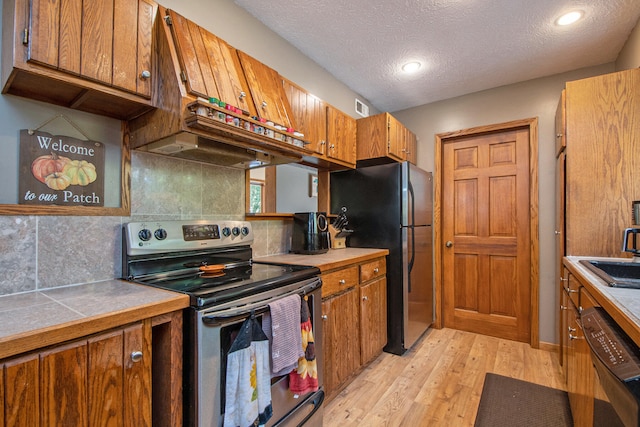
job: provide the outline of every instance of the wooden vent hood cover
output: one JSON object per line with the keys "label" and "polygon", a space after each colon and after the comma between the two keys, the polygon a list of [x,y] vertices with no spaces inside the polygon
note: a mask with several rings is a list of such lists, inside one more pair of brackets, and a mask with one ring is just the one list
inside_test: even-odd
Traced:
{"label": "wooden vent hood cover", "polygon": [[[246,168],[302,161],[303,157],[313,155],[312,151],[304,147],[305,141],[292,139],[292,133],[274,125],[279,124],[292,128],[290,109],[282,83],[275,72],[258,74],[261,64],[236,50],[212,34],[171,10],[159,6],[155,25],[156,73],[154,103],[158,108],[128,122],[131,148],[209,163]],[[257,109],[255,103],[256,95],[261,96],[266,86],[277,94],[261,104],[262,109]],[[273,122],[273,126],[258,119],[258,110]],[[214,98],[238,108],[231,108],[210,102]],[[268,104],[272,110],[264,109]]]}

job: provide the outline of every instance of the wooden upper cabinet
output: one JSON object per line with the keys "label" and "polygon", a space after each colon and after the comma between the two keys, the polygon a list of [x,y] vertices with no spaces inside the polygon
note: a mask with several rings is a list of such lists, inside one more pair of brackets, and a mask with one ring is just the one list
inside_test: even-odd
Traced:
{"label": "wooden upper cabinet", "polygon": [[283,83],[286,95],[291,109],[292,117],[297,126],[296,130],[304,134],[304,140],[310,143],[306,147],[320,156],[326,155],[327,125],[326,114],[326,107],[323,101],[287,79],[283,79]]}
{"label": "wooden upper cabinet", "polygon": [[296,128],[295,124],[293,120],[291,111],[280,76],[276,71],[241,51],[237,51],[244,74],[251,92],[252,97],[259,117],[272,121],[277,124],[290,128]]}
{"label": "wooden upper cabinet", "polygon": [[388,113],[383,113],[357,120],[357,161],[363,161],[375,159],[378,160],[386,158],[392,161],[409,161],[415,164],[417,160],[417,141],[416,136],[394,117]]}
{"label": "wooden upper cabinet", "polygon": [[3,93],[9,93],[84,111],[124,119],[135,117],[152,108],[151,104],[153,73],[152,44],[154,23],[157,4],[150,0],[107,0],[101,1],[79,0],[9,0],[4,6],[3,19]]}
{"label": "wooden upper cabinet", "polygon": [[327,106],[327,144],[328,146],[326,156],[334,160],[337,160],[349,166],[355,166],[356,162],[356,120],[350,116],[331,106]]}
{"label": "wooden upper cabinet", "polygon": [[216,98],[224,102],[249,112],[251,116],[256,116],[256,110],[251,98],[250,93],[236,50],[210,32],[171,10],[167,10],[169,19],[165,21],[169,24],[180,63],[184,76],[184,82],[189,93],[195,97]]}
{"label": "wooden upper cabinet", "polygon": [[32,0],[29,60],[109,85],[148,97],[151,97],[151,72],[152,32],[155,4],[147,0],[132,1],[128,0],[105,0],[101,1],[77,0],[62,1]]}
{"label": "wooden upper cabinet", "polygon": [[631,212],[632,201],[640,199],[640,169],[638,161],[640,144],[640,69],[637,68],[566,83],[566,193],[564,218],[566,254],[578,256],[631,257],[620,250],[624,231],[632,223]]}

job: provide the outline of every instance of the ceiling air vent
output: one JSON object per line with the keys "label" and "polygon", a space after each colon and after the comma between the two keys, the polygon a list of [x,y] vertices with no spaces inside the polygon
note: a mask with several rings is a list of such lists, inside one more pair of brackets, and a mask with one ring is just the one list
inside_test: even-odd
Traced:
{"label": "ceiling air vent", "polygon": [[360,116],[364,117],[368,117],[369,115],[369,107],[361,101],[360,100],[356,98],[355,101],[355,110]]}

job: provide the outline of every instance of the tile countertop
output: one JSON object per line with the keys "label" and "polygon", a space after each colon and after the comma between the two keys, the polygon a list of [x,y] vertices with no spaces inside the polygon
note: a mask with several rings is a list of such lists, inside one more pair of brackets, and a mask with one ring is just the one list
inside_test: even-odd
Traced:
{"label": "tile countertop", "polygon": [[640,347],[640,289],[619,288],[611,287],[603,280],[586,267],[581,264],[579,260],[600,260],[624,262],[630,262],[631,258],[607,258],[599,257],[569,256],[562,260],[569,271],[581,281],[588,291],[596,300],[613,318],[632,339]]}
{"label": "tile countertop", "polygon": [[0,297],[0,359],[106,330],[144,319],[182,309],[188,306],[189,300],[187,295],[163,290],[119,280],[110,280],[100,282],[49,289]]}
{"label": "tile countertop", "polygon": [[318,267],[323,272],[344,267],[353,264],[371,260],[388,255],[389,251],[385,249],[353,248],[344,248],[342,249],[331,249],[327,252],[322,254],[307,255],[299,254],[292,254],[272,255],[263,257],[253,258],[257,262],[280,263],[284,264],[305,265]]}

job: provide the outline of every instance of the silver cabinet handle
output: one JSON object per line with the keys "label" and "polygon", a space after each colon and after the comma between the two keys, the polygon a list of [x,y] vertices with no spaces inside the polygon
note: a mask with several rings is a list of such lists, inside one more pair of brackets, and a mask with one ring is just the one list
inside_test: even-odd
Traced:
{"label": "silver cabinet handle", "polygon": [[447,248],[451,248],[453,246],[453,242],[451,241],[447,241],[445,245]]}
{"label": "silver cabinet handle", "polygon": [[376,275],[379,271],[379,268],[376,267],[376,269],[375,267],[373,271]]}
{"label": "silver cabinet handle", "polygon": [[328,319],[327,315],[323,315],[320,317],[324,320],[327,320]]}
{"label": "silver cabinet handle", "polygon": [[246,93],[243,91],[241,91],[239,95],[239,99],[242,99],[246,97]]}
{"label": "silver cabinet handle", "polygon": [[140,78],[144,80],[148,79],[152,76],[151,75],[150,71],[146,70],[143,70],[140,75]]}
{"label": "silver cabinet handle", "polygon": [[574,328],[568,327],[568,332],[571,333],[576,332],[576,328]]}
{"label": "silver cabinet handle", "polygon": [[267,105],[268,105],[266,101],[262,101],[261,105],[263,109],[267,107]]}
{"label": "silver cabinet handle", "polygon": [[340,279],[339,282],[340,285],[342,285],[346,284],[346,280],[344,279]]}
{"label": "silver cabinet handle", "polygon": [[141,361],[143,357],[143,353],[140,351],[135,351],[131,353],[131,359],[133,362],[137,362]]}
{"label": "silver cabinet handle", "polygon": [[367,301],[368,300],[368,296],[363,296],[362,299],[363,301]]}

